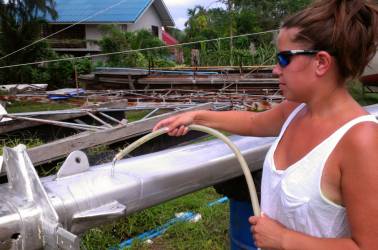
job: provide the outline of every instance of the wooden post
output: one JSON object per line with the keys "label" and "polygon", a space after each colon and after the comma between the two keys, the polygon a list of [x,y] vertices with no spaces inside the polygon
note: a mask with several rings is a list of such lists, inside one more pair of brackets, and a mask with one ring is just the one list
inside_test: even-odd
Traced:
{"label": "wooden post", "polygon": [[78,97],[79,95],[79,87],[78,78],[77,71],[77,67],[74,63],[74,71],[75,77],[75,81],[77,93]]}

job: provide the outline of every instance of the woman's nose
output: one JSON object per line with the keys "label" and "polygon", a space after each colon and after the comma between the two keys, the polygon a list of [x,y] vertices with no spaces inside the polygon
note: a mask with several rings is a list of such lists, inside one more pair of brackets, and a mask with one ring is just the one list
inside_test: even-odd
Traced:
{"label": "woman's nose", "polygon": [[272,75],[280,76],[282,74],[282,70],[280,66],[279,67],[278,62],[274,67],[272,73],[274,74]]}

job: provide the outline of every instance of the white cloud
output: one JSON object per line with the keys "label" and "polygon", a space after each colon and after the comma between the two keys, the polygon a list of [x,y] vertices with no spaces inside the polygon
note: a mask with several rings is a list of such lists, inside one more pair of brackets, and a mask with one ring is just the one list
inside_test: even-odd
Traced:
{"label": "white cloud", "polygon": [[164,3],[169,7],[184,6],[184,7],[190,5],[192,5],[193,0],[179,0],[181,1],[173,0],[164,0]]}
{"label": "white cloud", "polygon": [[176,19],[175,20],[176,27],[181,28],[179,29],[183,29],[185,26],[185,24],[188,19],[189,18],[184,17],[180,17]]}
{"label": "white cloud", "polygon": [[206,8],[212,8],[222,6],[224,6],[217,1],[218,0],[163,0],[167,7],[175,22],[177,28],[182,29],[184,29],[184,23],[188,20],[187,11],[189,8],[193,8],[197,5],[200,5]]}

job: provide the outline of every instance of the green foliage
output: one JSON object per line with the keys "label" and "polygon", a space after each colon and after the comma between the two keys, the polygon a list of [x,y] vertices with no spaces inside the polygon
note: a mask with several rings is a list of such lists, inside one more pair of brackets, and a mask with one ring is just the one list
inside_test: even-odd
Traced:
{"label": "green foliage", "polygon": [[[66,87],[68,86],[67,81],[73,79],[73,75],[74,69],[73,64],[70,60],[66,60],[64,61],[60,61],[49,63],[47,67],[47,71],[50,76],[50,81],[53,85],[61,87]],[[71,56],[65,55],[60,58],[64,59],[68,59],[72,57]]]}
{"label": "green foliage", "polygon": [[5,139],[0,139],[0,156],[3,155],[3,149],[5,146],[11,148],[16,146],[20,144],[24,144],[25,145],[29,148],[29,147],[33,147],[38,146],[43,144],[43,142],[41,139],[34,137],[32,137],[28,136],[27,138],[13,137],[9,137]]}
{"label": "green foliage", "polygon": [[347,86],[350,93],[357,102],[361,105],[372,105],[378,103],[378,94],[376,93],[367,93],[363,94],[361,81],[360,82],[356,80],[354,81],[350,81]]}
{"label": "green foliage", "polygon": [[[0,34],[0,57],[5,56],[11,53],[31,44],[41,38],[41,26],[46,23],[44,19],[46,16],[57,17],[54,0],[25,0],[21,1],[13,0],[9,0],[6,5],[4,0],[0,0],[0,27],[2,32]],[[0,69],[0,81],[4,83],[49,83],[56,87],[68,87],[74,78],[74,65],[76,66],[78,74],[87,73],[91,71],[92,66],[90,60],[86,59],[63,62],[55,62],[47,65],[27,66]],[[47,43],[43,41],[31,46],[5,58],[0,61],[0,66],[4,66],[56,59],[60,58],[49,47]],[[69,58],[69,56],[64,56],[61,58]]]}
{"label": "green foliage", "polygon": [[[54,8],[55,1],[51,0],[46,0],[42,1],[38,0],[26,0],[22,1],[14,0],[9,0],[6,5],[5,0],[0,0],[0,27],[1,31],[0,36],[0,57],[3,57],[32,43],[40,38],[42,24],[45,23],[44,18],[48,15],[54,18],[58,16]],[[11,65],[38,61],[51,58],[47,43],[41,42],[2,59],[0,62],[0,66]],[[31,67],[21,67],[9,68],[0,70],[0,80],[5,83],[20,82],[31,82]]]}
{"label": "green foliage", "polygon": [[[46,68],[43,69],[46,71],[41,73],[45,73],[49,76],[47,82],[54,86],[58,88],[68,87],[72,87],[75,85],[73,84],[75,77],[75,67],[78,75],[83,74],[87,74],[91,72],[92,68],[92,62],[88,58],[80,59],[73,59],[73,56],[67,55],[63,55],[58,59],[63,59],[62,61],[52,62],[48,64]],[[67,58],[69,60],[63,60]]]}
{"label": "green foliage", "polygon": [[117,25],[103,25],[102,30],[105,35],[100,42],[100,47],[104,53],[123,52],[114,54],[108,57],[107,65],[115,67],[147,67],[150,61],[152,61],[161,65],[173,65],[166,60],[170,52],[166,49],[154,49],[142,50],[137,52],[133,51],[148,48],[160,47],[165,45],[159,38],[154,36],[148,30],[141,30],[134,32],[128,32],[122,31]]}
{"label": "green foliage", "polygon": [[163,58],[159,58],[159,57],[153,60],[154,67],[174,67],[176,66],[175,62],[172,61],[168,59]]}
{"label": "green foliage", "polygon": [[[312,2],[311,0],[272,0],[268,1],[246,0],[226,0],[223,2],[230,2],[233,4],[235,11],[242,12],[246,12],[253,13],[254,19],[262,30],[276,29],[280,26],[280,22],[287,16],[296,12],[304,8]],[[246,21],[249,19],[242,19]]]}
{"label": "green foliage", "polygon": [[[196,41],[249,34],[278,28],[284,17],[297,11],[303,8],[310,3],[310,0],[276,0],[268,1],[246,0],[218,0],[226,5],[226,9],[218,8],[206,9],[201,6],[196,6],[192,9],[188,9],[189,20],[185,24],[185,42]],[[200,49],[200,66],[219,65],[224,65],[269,64],[274,63],[273,56],[275,46],[273,44],[274,38],[271,34],[269,35],[249,36],[230,39],[223,39],[217,42],[207,42],[205,47],[202,43],[191,46],[186,46],[184,53],[186,64],[190,64],[191,58],[190,49]],[[252,42],[256,48],[256,54],[250,53],[250,48]]]}
{"label": "green foliage", "polygon": [[[233,39],[234,45],[232,52],[233,63],[238,66],[240,65],[244,66],[249,65],[271,65],[275,63],[275,57],[274,57],[276,50],[275,45],[271,41],[272,37],[263,39],[269,35],[264,36],[260,36],[260,42],[259,40],[256,46],[254,42],[246,37],[242,37]],[[199,47],[200,53],[200,66],[225,65],[229,65],[231,52],[229,46],[229,44],[224,41],[215,41],[217,42],[201,43]],[[186,64],[190,64],[191,52],[192,46],[186,46],[184,49]],[[252,52],[251,48],[251,43],[254,49]],[[270,41],[265,43],[264,40]]]}
{"label": "green foliage", "polygon": [[42,70],[38,68],[34,67],[30,67],[31,69],[31,80],[27,82],[36,83],[45,83],[49,81],[50,79],[50,75],[44,70]]}
{"label": "green foliage", "polygon": [[172,27],[165,27],[166,32],[167,32],[173,37],[180,43],[184,41],[185,37],[185,33],[182,31],[176,28]]}
{"label": "green foliage", "polygon": [[85,58],[81,59],[77,59],[73,61],[74,66],[75,64],[76,70],[78,75],[83,74],[87,74],[91,72],[93,68],[93,66],[92,61],[88,58]]}

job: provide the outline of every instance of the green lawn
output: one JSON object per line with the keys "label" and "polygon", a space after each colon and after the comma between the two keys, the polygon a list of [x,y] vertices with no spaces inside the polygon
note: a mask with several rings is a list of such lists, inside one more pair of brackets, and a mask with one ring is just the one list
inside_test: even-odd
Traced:
{"label": "green lawn", "polygon": [[228,249],[229,243],[227,231],[228,227],[229,211],[228,203],[208,207],[206,203],[219,199],[221,196],[215,192],[214,188],[208,188],[182,197],[142,211],[125,218],[119,220],[109,225],[89,230],[82,238],[82,245],[84,249],[92,250],[99,249],[106,249],[112,246],[119,244],[121,240],[133,237],[162,225],[175,216],[175,213],[190,211],[202,214],[202,219],[195,223],[187,222],[182,222],[173,226],[161,237],[154,239],[152,244],[145,244],[136,241],[130,249]]}
{"label": "green lawn", "polygon": [[22,101],[22,102],[18,101],[14,101],[7,105],[6,108],[7,112],[10,113],[32,112],[42,111],[53,110],[57,110],[70,109],[78,106],[71,104],[67,102],[59,102],[51,103],[53,102],[45,103],[26,102]]}

